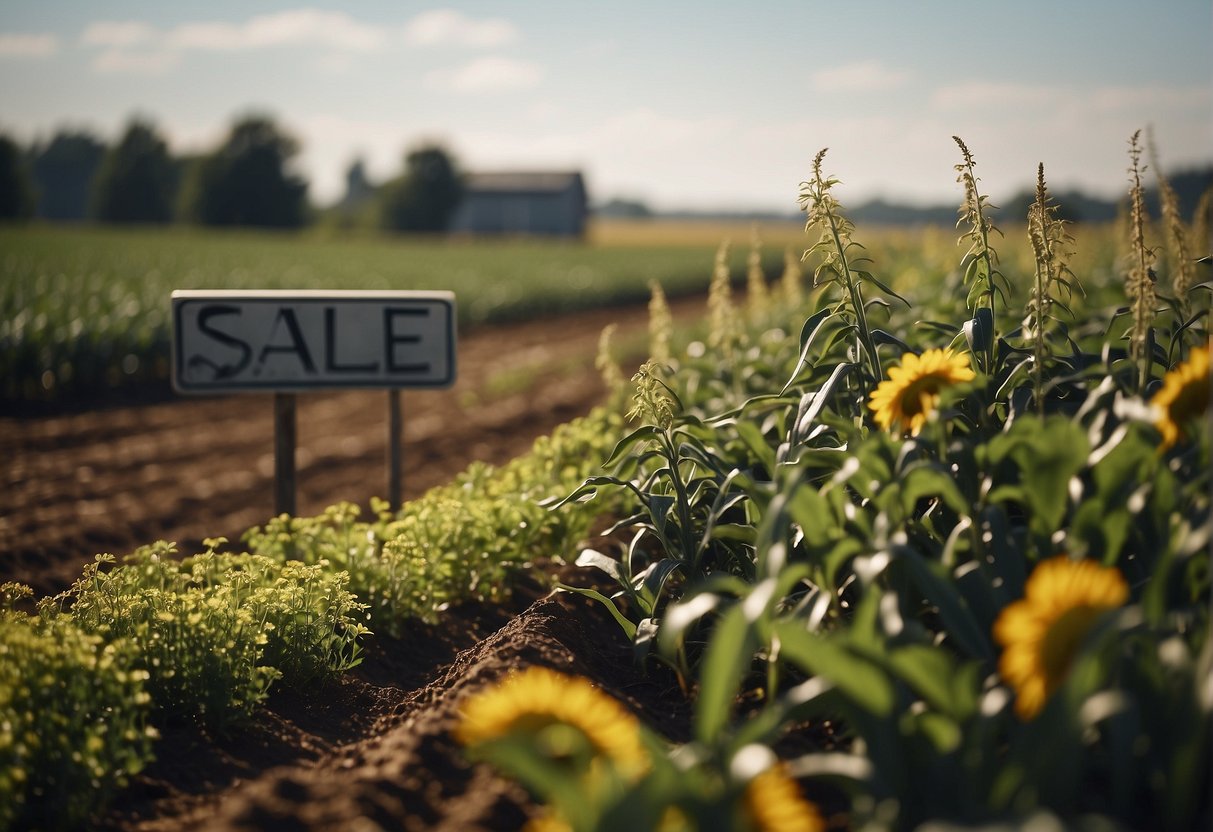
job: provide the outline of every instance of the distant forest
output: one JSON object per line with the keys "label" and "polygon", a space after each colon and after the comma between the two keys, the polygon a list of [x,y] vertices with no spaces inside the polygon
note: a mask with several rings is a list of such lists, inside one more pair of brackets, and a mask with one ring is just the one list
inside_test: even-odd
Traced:
{"label": "distant forest", "polygon": [[[0,220],[42,219],[48,221],[130,223],[194,222],[202,225],[295,228],[319,222],[345,226],[399,230],[444,231],[459,199],[461,178],[456,161],[440,146],[415,147],[403,155],[401,174],[386,183],[372,184],[361,161],[355,161],[346,172],[346,192],[336,205],[321,208],[308,201],[308,183],[294,170],[299,144],[267,116],[251,115],[235,120],[225,140],[210,152],[196,156],[175,156],[153,124],[134,118],[116,142],[109,144],[86,130],[61,130],[48,139],[25,147],[0,134]],[[952,225],[957,219],[957,205],[915,206],[878,199],[846,207],[854,222],[890,225]],[[799,220],[795,212],[653,212],[643,202],[615,199],[592,206],[591,212],[601,217],[758,220]],[[1072,190],[1052,194],[1063,220],[1103,222],[1115,219],[1124,204]],[[1167,177],[1178,198],[1182,216],[1191,219],[1203,194],[1213,186],[1212,166],[1175,171]],[[1005,222],[1023,219],[1035,194],[1026,190],[999,204],[995,216]],[[1147,187],[1147,204],[1152,215],[1159,215],[1157,186]]]}
{"label": "distant forest", "polygon": [[298,228],[319,222],[407,231],[442,231],[447,227],[461,191],[461,180],[455,162],[441,146],[414,147],[403,154],[401,174],[385,183],[371,184],[359,160],[346,171],[347,190],[339,205],[322,209],[308,201],[308,183],[297,171],[294,161],[300,145],[268,116],[252,114],[235,120],[223,141],[211,151],[195,156],[175,156],[154,124],[134,118],[116,142],[108,144],[90,131],[62,129],[50,138],[25,147],[0,134],[0,220],[145,224],[189,223],[223,227]]}

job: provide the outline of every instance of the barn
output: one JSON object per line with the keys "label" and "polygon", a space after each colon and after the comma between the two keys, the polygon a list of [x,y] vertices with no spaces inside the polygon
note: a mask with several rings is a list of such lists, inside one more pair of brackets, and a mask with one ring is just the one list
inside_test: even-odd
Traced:
{"label": "barn", "polygon": [[580,237],[584,234],[589,202],[580,172],[487,172],[469,174],[464,177],[464,192],[452,223],[452,230],[457,233],[555,236]]}

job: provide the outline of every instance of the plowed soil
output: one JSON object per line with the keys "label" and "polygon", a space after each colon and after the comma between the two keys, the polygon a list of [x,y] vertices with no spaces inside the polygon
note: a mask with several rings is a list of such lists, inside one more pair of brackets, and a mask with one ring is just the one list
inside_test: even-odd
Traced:
{"label": "plowed soil", "polygon": [[[449,611],[438,627],[418,625],[409,639],[370,638],[364,664],[339,683],[320,690],[277,689],[251,726],[217,737],[190,725],[165,729],[156,760],[120,798],[98,827],[122,830],[243,829],[290,830],[517,829],[536,809],[524,791],[484,767],[467,762],[449,733],[462,696],[514,668],[538,664],[588,676],[674,739],[686,738],[686,704],[673,686],[638,671],[616,626],[589,601],[549,594],[543,579],[527,579],[504,606],[466,605]],[[65,589],[96,552],[124,553],[156,539],[176,540],[183,552],[196,551],[203,537],[223,535],[233,540],[273,514],[272,399],[259,395],[121,405],[33,418],[0,417],[0,579],[27,582],[41,595]],[[405,499],[448,480],[474,460],[501,463],[527,450],[535,438],[590,409],[604,394],[593,360],[602,327],[618,322],[620,343],[643,338],[647,315],[642,308],[597,310],[554,320],[478,329],[459,340],[459,380],[451,390],[404,393]],[[298,404],[298,514],[313,514],[342,499],[362,504],[386,492],[386,394],[358,391],[300,396]],[[703,302],[695,299],[675,304],[675,316],[699,313]]]}

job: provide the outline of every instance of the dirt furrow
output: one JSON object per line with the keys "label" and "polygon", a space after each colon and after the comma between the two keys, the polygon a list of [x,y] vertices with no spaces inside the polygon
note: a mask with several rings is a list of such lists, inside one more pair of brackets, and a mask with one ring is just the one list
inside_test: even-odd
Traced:
{"label": "dirt furrow", "polygon": [[[123,554],[160,538],[178,542],[186,550],[198,547],[204,537],[225,536],[235,541],[245,529],[262,523],[273,514],[273,410],[270,396],[183,398],[40,417],[0,418],[0,581],[20,580],[44,595],[64,589],[96,552]],[[644,343],[648,310],[640,306],[600,309],[556,319],[480,328],[459,338],[458,381],[449,391],[404,391],[404,484],[406,500],[446,481],[475,460],[498,465],[528,450],[534,439],[591,408],[604,392],[593,362],[602,328],[619,324],[618,343]],[[301,395],[298,402],[298,513],[313,514],[343,499],[365,505],[371,497],[386,495],[387,397],[380,391],[346,391]],[[701,298],[675,302],[674,315],[685,319],[702,311]]]}

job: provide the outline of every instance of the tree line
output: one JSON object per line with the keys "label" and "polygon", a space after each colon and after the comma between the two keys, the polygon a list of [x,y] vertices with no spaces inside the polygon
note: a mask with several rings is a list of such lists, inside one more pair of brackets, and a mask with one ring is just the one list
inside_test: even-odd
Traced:
{"label": "tree line", "polygon": [[[0,135],[0,221],[40,220],[140,224],[190,223],[220,227],[301,228],[323,216],[307,201],[308,182],[292,169],[300,144],[266,115],[248,115],[235,120],[219,146],[201,155],[174,155],[156,125],[139,117],[131,120],[117,141],[109,145],[85,130],[61,130],[48,140],[24,147],[8,136]],[[440,232],[447,229],[462,195],[461,175],[454,159],[443,147],[429,144],[406,152],[400,175],[380,185],[370,183],[359,160],[347,172],[347,193],[334,212],[337,223],[378,227],[388,230]]]}

